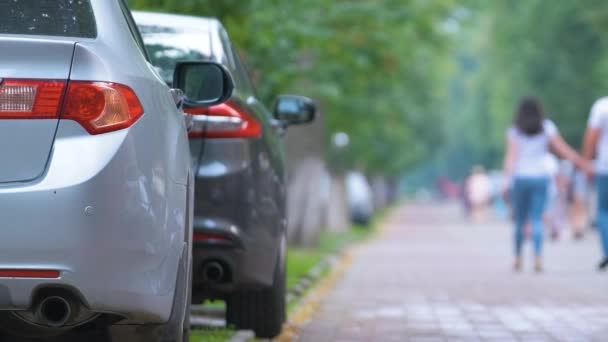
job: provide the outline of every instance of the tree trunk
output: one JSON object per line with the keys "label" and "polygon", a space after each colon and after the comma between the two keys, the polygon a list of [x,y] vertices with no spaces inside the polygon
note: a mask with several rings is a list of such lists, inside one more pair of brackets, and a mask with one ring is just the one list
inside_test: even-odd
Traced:
{"label": "tree trunk", "polygon": [[329,203],[330,179],[325,162],[325,123],[322,115],[317,115],[315,122],[306,126],[295,126],[289,129],[286,139],[287,162],[289,179],[287,208],[288,216],[288,236],[290,244],[305,247],[313,247],[317,245],[321,232],[327,225],[327,215]]}
{"label": "tree trunk", "polygon": [[330,178],[322,160],[314,158],[310,158],[300,162],[299,167],[291,179],[288,191],[288,236],[290,244],[305,247],[313,247],[317,245],[322,231],[326,224],[327,209],[329,201]]}
{"label": "tree trunk", "polygon": [[350,218],[349,209],[347,203],[346,190],[344,177],[341,175],[335,175],[331,177],[331,187],[329,204],[328,208],[327,225],[328,230],[336,232],[342,232],[348,230],[350,223],[349,216]]}

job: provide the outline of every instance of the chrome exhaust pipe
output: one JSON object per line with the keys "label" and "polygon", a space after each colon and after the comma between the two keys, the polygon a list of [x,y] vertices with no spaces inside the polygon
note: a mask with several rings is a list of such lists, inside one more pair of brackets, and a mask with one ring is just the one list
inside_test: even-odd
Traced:
{"label": "chrome exhaust pipe", "polygon": [[73,308],[70,301],[60,296],[49,296],[40,301],[36,310],[36,318],[42,323],[53,328],[60,328],[66,325],[72,317]]}
{"label": "chrome exhaust pipe", "polygon": [[211,261],[204,264],[202,269],[203,273],[204,280],[208,282],[214,283],[218,283],[224,279],[225,273],[224,266],[220,263],[215,261]]}

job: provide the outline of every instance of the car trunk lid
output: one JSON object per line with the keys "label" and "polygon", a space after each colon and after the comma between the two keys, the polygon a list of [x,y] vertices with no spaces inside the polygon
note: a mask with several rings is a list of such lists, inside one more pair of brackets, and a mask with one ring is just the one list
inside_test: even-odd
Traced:
{"label": "car trunk lid", "polygon": [[0,46],[2,50],[0,54],[0,183],[21,182],[33,181],[44,173],[50,155],[58,123],[61,107],[70,73],[75,44],[75,40],[38,38],[24,36],[0,36]]}

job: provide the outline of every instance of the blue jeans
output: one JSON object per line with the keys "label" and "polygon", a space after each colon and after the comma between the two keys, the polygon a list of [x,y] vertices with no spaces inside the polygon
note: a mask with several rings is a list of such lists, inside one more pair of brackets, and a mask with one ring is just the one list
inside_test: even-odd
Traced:
{"label": "blue jeans", "polygon": [[515,177],[513,185],[513,192],[512,196],[513,202],[513,211],[515,223],[515,235],[514,239],[516,256],[521,256],[524,239],[524,229],[527,222],[531,224],[535,255],[540,256],[542,252],[543,238],[544,233],[543,228],[543,215],[547,201],[548,191],[549,179],[545,177]]}
{"label": "blue jeans", "polygon": [[608,175],[597,175],[597,223],[603,249],[604,257],[608,257]]}

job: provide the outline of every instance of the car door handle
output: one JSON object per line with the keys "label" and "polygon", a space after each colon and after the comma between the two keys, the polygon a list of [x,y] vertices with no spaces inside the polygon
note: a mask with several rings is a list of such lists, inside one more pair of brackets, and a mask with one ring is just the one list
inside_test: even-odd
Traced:
{"label": "car door handle", "polygon": [[286,135],[287,129],[287,124],[284,122],[280,120],[272,119],[274,120],[271,120],[270,124],[278,135],[282,137]]}
{"label": "car door handle", "polygon": [[176,106],[181,109],[184,101],[184,96],[185,98],[184,92],[180,89],[173,88],[169,90],[171,94],[173,99]]}

